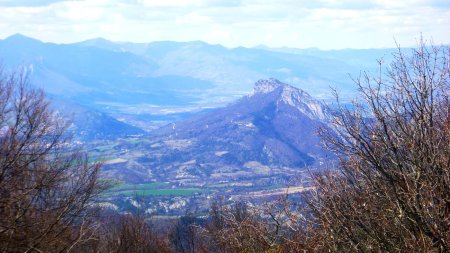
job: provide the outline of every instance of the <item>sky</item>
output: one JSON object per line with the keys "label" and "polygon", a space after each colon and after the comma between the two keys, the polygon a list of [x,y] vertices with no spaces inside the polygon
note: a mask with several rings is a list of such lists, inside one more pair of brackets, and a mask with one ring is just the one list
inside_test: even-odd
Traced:
{"label": "sky", "polygon": [[251,47],[261,45],[280,47],[333,49],[352,48],[378,48],[395,47],[394,40],[402,46],[414,46],[421,35],[426,39],[431,39],[436,44],[450,44],[450,0],[0,0],[0,38],[4,38],[16,33],[20,33],[46,42],[69,43],[100,37],[115,41],[147,42],[168,40],[177,41],[192,41],[199,40],[214,44],[221,44],[227,47]]}

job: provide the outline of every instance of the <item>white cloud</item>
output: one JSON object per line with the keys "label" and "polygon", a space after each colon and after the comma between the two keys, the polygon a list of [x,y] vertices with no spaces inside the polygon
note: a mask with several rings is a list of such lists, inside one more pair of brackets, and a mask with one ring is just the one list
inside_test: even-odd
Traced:
{"label": "white cloud", "polygon": [[202,0],[136,0],[136,3],[143,6],[148,7],[177,7],[194,6],[198,6],[202,4]]}
{"label": "white cloud", "polygon": [[202,25],[211,21],[211,18],[208,16],[198,14],[194,12],[190,13],[189,13],[176,18],[175,21],[177,24],[184,25]]}
{"label": "white cloud", "polygon": [[405,45],[414,45],[416,38],[422,33],[427,37],[432,37],[436,43],[450,43],[450,35],[447,31],[450,26],[450,0],[411,0],[407,1],[375,0],[362,1],[356,0],[320,0],[316,1],[304,0],[121,0],[90,0],[68,1],[43,0],[37,1],[16,0],[21,4],[12,5],[10,0],[0,0],[0,38],[18,32],[47,41],[64,42],[72,42],[95,37],[104,37],[111,40],[146,42],[157,40],[171,40],[182,41],[203,40],[213,43],[219,43],[229,46],[252,46],[263,44],[274,46],[335,48],[349,48],[386,47],[393,46],[393,37]]}
{"label": "white cloud", "polygon": [[68,1],[74,1],[72,0],[0,0],[0,6],[44,6],[59,2]]}
{"label": "white cloud", "polygon": [[[218,6],[222,7],[239,6],[244,2],[241,0],[136,0],[133,2],[147,7],[197,7]],[[126,2],[131,2],[129,1],[123,1]]]}

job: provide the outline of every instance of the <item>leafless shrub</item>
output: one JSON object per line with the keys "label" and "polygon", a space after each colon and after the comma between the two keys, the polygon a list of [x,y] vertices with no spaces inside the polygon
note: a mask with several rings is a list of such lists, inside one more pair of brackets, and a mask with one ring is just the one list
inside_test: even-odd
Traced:
{"label": "leafless shrub", "polygon": [[97,180],[100,164],[91,165],[85,156],[77,152],[70,152],[69,142],[65,135],[66,123],[51,110],[43,92],[28,87],[26,75],[22,73],[8,74],[1,72],[0,77],[0,252],[67,252],[72,250],[78,245],[91,239],[92,232],[96,227],[95,222],[91,221],[92,214],[89,210],[89,206],[102,188]]}
{"label": "leafless shrub", "polygon": [[96,232],[94,241],[84,247],[80,252],[110,252],[125,253],[129,252],[144,253],[157,253],[172,252],[166,235],[162,235],[155,232],[151,227],[149,222],[144,216],[139,213],[135,214],[127,214],[121,215],[114,213],[110,215],[105,215],[99,219],[100,228]]}
{"label": "leafless shrub", "polygon": [[210,244],[202,234],[202,228],[203,224],[202,220],[196,217],[191,214],[187,214],[187,215],[180,217],[174,226],[169,236],[171,242],[173,246],[174,252],[187,253],[191,253],[210,252],[209,248]]}
{"label": "leafless shrub", "polygon": [[210,211],[210,219],[205,229],[206,235],[210,237],[213,245],[215,245],[214,252],[298,252],[305,247],[303,238],[299,240],[304,234],[304,228],[302,224],[304,219],[299,210],[292,209],[293,205],[288,201],[288,194],[276,200],[270,201],[258,205],[254,205],[249,202],[241,200],[230,205],[226,205],[219,200],[212,203]]}
{"label": "leafless shrub", "polygon": [[340,104],[337,98],[339,109],[334,119],[334,132],[322,129],[321,134],[325,141],[326,147],[340,155],[340,163],[336,172],[330,171],[324,175],[316,175],[314,179],[317,190],[310,195],[309,203],[315,218],[315,236],[321,240],[319,248],[332,251],[361,252],[448,252],[450,248],[450,188],[450,146],[449,129],[450,115],[449,104],[450,76],[449,48],[431,46],[421,40],[418,47],[409,54],[399,49],[394,56],[394,61],[383,71],[383,61],[379,61],[380,71],[375,77],[364,72],[356,81],[362,101],[355,101],[351,109]]}

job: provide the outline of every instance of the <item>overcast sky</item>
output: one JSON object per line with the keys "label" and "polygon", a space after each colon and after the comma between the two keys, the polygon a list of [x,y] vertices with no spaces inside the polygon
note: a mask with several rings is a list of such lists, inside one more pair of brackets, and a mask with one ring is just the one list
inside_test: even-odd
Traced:
{"label": "overcast sky", "polygon": [[290,47],[303,48],[314,47],[325,49],[394,47],[394,38],[403,46],[413,46],[421,33],[426,38],[432,38],[435,44],[450,44],[450,0],[127,0],[0,0],[0,39],[15,33],[21,33],[44,41],[61,43],[74,42],[97,37],[118,41],[146,42],[166,40],[183,41],[200,40],[229,47],[243,46],[250,47],[263,44],[273,47]]}

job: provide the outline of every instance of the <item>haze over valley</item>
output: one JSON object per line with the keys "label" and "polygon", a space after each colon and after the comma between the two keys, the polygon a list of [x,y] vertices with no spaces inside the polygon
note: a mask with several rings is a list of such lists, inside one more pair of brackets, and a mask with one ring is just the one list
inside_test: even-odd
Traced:
{"label": "haze over valley", "polygon": [[[287,186],[307,186],[309,171],[336,158],[323,148],[317,133],[317,128],[328,128],[331,111],[325,104],[332,101],[331,86],[338,89],[344,102],[352,98],[356,90],[349,75],[359,75],[361,68],[376,72],[376,58],[383,57],[389,59],[394,49],[341,50],[325,51],[314,49],[272,48],[260,46],[253,48],[231,48],[199,42],[173,42],[169,41],[144,43],[114,42],[103,39],[95,39],[69,44],[46,43],[17,33],[0,41],[0,54],[3,58],[4,68],[13,70],[22,65],[32,86],[43,89],[50,99],[52,108],[72,122],[69,130],[74,134],[75,144],[88,152],[93,160],[103,162],[102,177],[119,181],[125,185],[111,192],[105,200],[126,210],[131,193],[136,191],[152,197],[153,205],[160,206],[164,203],[178,207],[172,210],[160,208],[158,214],[181,214],[190,208],[208,208],[208,198],[217,194],[237,198],[246,192],[250,196],[268,196],[281,194]],[[172,200],[171,190],[178,197]]]}
{"label": "haze over valley", "polygon": [[218,45],[212,45],[198,41],[194,42],[159,42],[143,43],[113,42],[102,39],[94,39],[72,44],[61,44],[47,43],[17,34],[0,41],[0,53],[4,67],[12,69],[23,66],[30,75],[33,85],[42,88],[52,97],[102,112],[119,120],[145,130],[150,130],[168,123],[183,119],[197,112],[224,106],[251,92],[255,82],[260,79],[274,78],[304,90],[319,100],[329,101],[331,97],[330,87],[336,87],[344,97],[350,99],[356,90],[349,76],[358,76],[361,70],[377,71],[376,59],[384,57],[388,61],[394,49],[341,50],[323,51],[316,49],[300,49],[259,47],[255,48],[228,48]]}
{"label": "haze over valley", "polygon": [[88,152],[92,160],[103,162],[101,176],[109,180],[117,180],[119,186],[106,195],[104,201],[125,212],[133,204],[133,194],[143,194],[151,211],[159,215],[179,215],[193,208],[206,212],[210,199],[217,195],[235,199],[245,196],[262,200],[285,193],[288,186],[300,190],[308,187],[309,173],[334,160],[335,156],[323,148],[317,134],[318,128],[328,128],[332,112],[329,106],[333,100],[331,88],[337,89],[344,104],[354,97],[356,89],[351,77],[358,77],[362,69],[377,73],[377,59],[390,60],[395,49],[351,49],[323,51],[318,49],[272,48],[266,46],[229,48],[197,41],[191,42],[175,42],[169,41],[142,43],[114,42],[99,38],[68,44],[45,43],[18,33],[0,41],[0,53],[5,70],[15,70],[22,66],[32,86],[43,89],[48,95],[53,109],[71,121],[70,131],[74,136],[74,147],[80,147]]}

